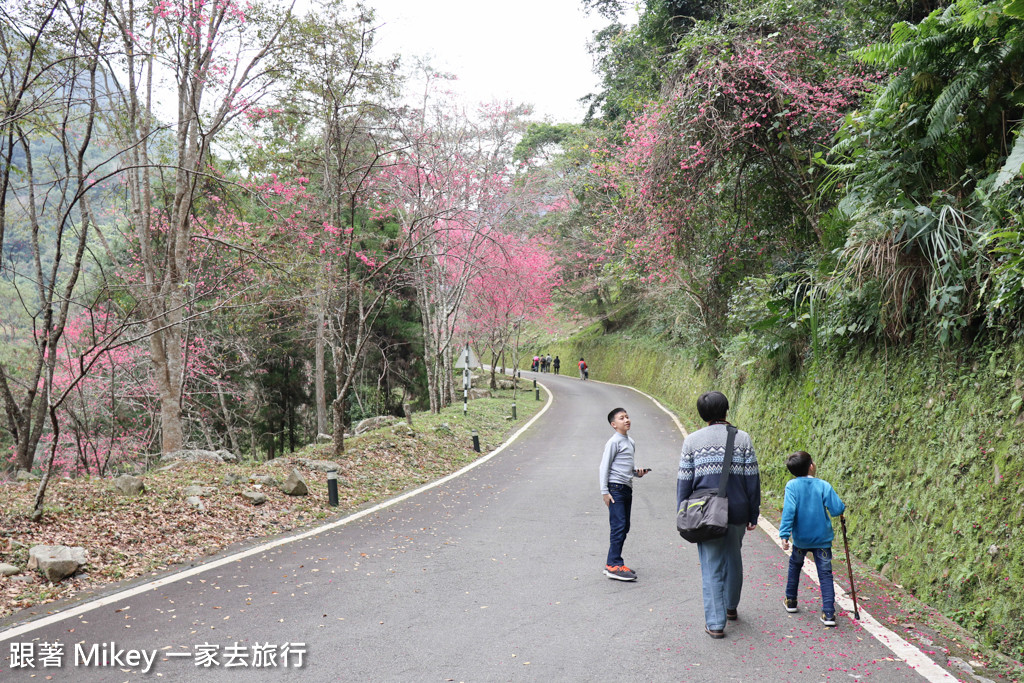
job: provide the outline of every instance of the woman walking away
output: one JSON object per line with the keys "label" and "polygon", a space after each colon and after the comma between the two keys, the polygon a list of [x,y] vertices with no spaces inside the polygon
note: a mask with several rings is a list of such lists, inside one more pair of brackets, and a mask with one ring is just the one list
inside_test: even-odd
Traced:
{"label": "woman walking away", "polygon": [[757,525],[761,495],[758,466],[751,438],[745,431],[735,429],[726,420],[729,403],[724,394],[714,391],[703,394],[696,403],[701,419],[709,425],[688,435],[683,443],[677,478],[677,507],[696,490],[717,489],[723,470],[728,433],[735,430],[732,458],[726,488],[728,503],[728,530],[725,536],[697,543],[702,577],[702,590],[707,634],[714,639],[724,638],[726,621],[737,620],[743,578],[741,547],[745,531],[753,531]]}

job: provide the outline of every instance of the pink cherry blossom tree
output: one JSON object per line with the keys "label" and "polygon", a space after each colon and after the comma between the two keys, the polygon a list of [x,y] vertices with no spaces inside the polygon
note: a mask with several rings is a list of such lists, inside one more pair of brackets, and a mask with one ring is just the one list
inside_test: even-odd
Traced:
{"label": "pink cherry blossom tree", "polygon": [[[481,265],[469,283],[459,332],[473,345],[489,352],[491,372],[490,386],[497,389],[496,372],[517,332],[527,324],[541,321],[551,313],[552,294],[559,281],[557,268],[547,249],[524,236],[492,233],[480,252]],[[518,366],[515,357],[511,366]]]}

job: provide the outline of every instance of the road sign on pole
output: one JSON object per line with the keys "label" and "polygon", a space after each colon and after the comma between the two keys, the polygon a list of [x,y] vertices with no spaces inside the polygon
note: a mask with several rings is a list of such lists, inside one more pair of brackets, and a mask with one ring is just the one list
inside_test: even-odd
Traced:
{"label": "road sign on pole", "polygon": [[466,369],[480,366],[478,361],[467,343],[464,349],[461,353],[454,366],[457,369]]}

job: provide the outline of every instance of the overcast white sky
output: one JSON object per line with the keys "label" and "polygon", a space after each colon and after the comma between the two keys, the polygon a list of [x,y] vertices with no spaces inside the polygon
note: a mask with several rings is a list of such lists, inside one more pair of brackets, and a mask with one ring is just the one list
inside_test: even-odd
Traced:
{"label": "overcast white sky", "polygon": [[459,78],[452,86],[464,94],[470,104],[496,99],[533,104],[536,118],[549,118],[557,122],[581,122],[586,108],[577,102],[579,98],[596,90],[598,78],[592,71],[591,55],[587,51],[587,43],[593,32],[607,25],[608,21],[596,15],[588,17],[583,13],[579,0],[514,0],[510,2],[495,2],[488,0],[368,0],[367,4],[375,8],[379,26],[375,49],[378,58],[395,53],[405,55],[404,63],[411,63],[411,56],[430,56],[435,69],[456,74]]}

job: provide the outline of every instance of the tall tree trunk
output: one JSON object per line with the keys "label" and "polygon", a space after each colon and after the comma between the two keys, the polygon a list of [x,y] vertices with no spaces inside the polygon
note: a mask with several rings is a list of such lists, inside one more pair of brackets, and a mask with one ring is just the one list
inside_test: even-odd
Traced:
{"label": "tall tree trunk", "polygon": [[226,399],[221,382],[218,380],[217,385],[218,397],[225,425],[225,429],[227,434],[232,453],[239,456],[241,453],[232,422],[232,417],[227,405]]}
{"label": "tall tree trunk", "polygon": [[[150,339],[151,359],[155,370],[154,377],[157,388],[160,412],[161,436],[161,452],[165,454],[182,450],[184,441],[184,435],[182,415],[181,358],[181,348],[179,334],[180,328],[163,318],[157,318],[149,325],[152,332]],[[161,329],[160,324],[168,325]]]}
{"label": "tall tree trunk", "polygon": [[345,433],[345,427],[344,423],[345,415],[345,403],[344,396],[340,394],[332,403],[334,423],[333,431],[334,441],[334,457],[340,458],[344,455],[345,447],[344,439]]}
{"label": "tall tree trunk", "polygon": [[328,433],[326,396],[325,383],[325,308],[320,296],[318,296],[315,344],[315,375],[314,379],[317,427],[317,435]]}

